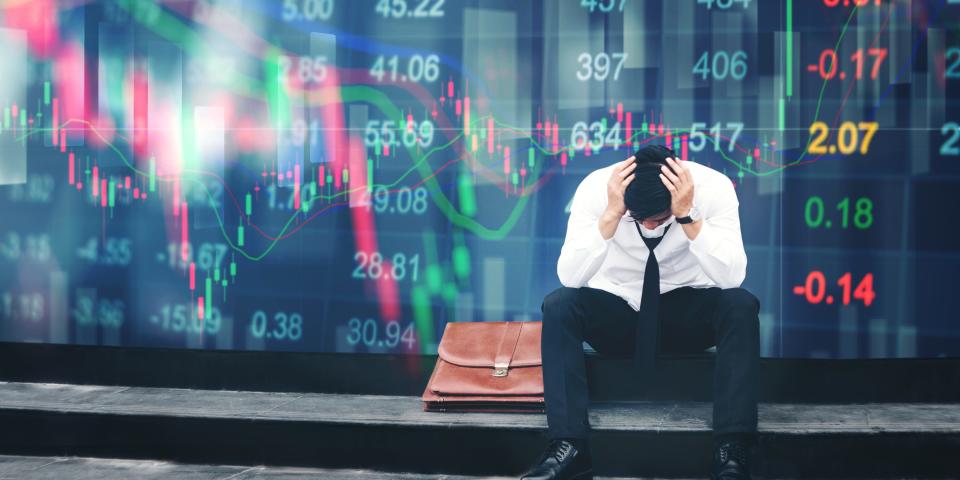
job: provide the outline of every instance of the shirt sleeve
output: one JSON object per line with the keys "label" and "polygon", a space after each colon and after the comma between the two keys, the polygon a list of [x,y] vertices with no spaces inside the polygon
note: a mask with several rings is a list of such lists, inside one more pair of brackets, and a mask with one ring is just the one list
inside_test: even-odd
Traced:
{"label": "shirt sleeve", "polygon": [[722,288],[735,288],[741,285],[745,277],[747,260],[742,241],[738,209],[739,205],[733,185],[724,180],[715,185],[711,185],[708,194],[703,196],[697,207],[704,212],[704,222],[698,235],[695,240],[690,241],[690,250],[697,259],[701,267],[709,278]]}
{"label": "shirt sleeve", "polygon": [[561,284],[567,287],[577,288],[584,286],[599,269],[607,254],[610,240],[605,240],[599,231],[598,222],[606,206],[605,191],[601,191],[594,180],[589,177],[580,184],[573,198],[565,239],[558,262],[557,271]]}

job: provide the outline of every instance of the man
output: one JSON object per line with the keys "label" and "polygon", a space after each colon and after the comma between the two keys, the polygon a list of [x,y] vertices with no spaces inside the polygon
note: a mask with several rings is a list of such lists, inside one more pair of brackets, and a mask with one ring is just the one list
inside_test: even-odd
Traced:
{"label": "man", "polygon": [[[756,436],[759,365],[758,299],[740,287],[745,275],[747,262],[741,238],[737,196],[728,177],[703,165],[677,160],[671,149],[650,145],[623,162],[594,171],[582,181],[575,194],[564,243],[558,263],[558,275],[563,286],[543,299],[542,353],[549,446],[524,479],[555,479],[592,478],[592,465],[588,440],[588,393],[582,342],[587,341],[600,355],[635,356],[640,374],[652,373],[654,353],[658,338],[661,353],[692,353],[716,346],[713,423],[714,439],[713,479],[750,479],[746,455]],[[646,381],[642,378],[623,379],[627,381]]]}

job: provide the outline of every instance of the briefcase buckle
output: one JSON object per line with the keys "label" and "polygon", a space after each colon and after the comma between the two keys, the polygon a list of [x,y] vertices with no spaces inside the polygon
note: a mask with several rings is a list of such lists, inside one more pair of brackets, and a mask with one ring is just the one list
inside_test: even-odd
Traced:
{"label": "briefcase buckle", "polygon": [[508,364],[495,364],[494,369],[492,376],[497,377],[504,377],[508,375]]}

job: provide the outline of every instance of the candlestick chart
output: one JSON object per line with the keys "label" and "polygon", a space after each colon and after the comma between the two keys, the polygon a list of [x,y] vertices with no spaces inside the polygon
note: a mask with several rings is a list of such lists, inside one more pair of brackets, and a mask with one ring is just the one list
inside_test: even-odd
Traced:
{"label": "candlestick chart", "polygon": [[946,305],[960,266],[960,245],[949,217],[960,178],[960,119],[956,94],[960,81],[960,3],[951,1],[835,0],[690,0],[686,1],[588,0],[541,2],[422,0],[156,0],[3,1],[0,7],[0,300],[0,341],[142,347],[358,353],[434,354],[446,322],[539,320],[542,297],[559,285],[555,270],[574,191],[585,176],[654,143],[671,147],[683,161],[702,163],[728,176],[737,193],[748,264],[745,286],[761,298],[761,352],[768,357],[916,357],[960,354],[960,329]]}

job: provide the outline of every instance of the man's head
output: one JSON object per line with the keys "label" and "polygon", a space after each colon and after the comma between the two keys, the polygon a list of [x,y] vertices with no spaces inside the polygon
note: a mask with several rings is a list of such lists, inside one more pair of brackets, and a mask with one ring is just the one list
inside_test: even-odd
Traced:
{"label": "man's head", "polygon": [[635,178],[626,188],[624,194],[624,202],[631,217],[642,223],[644,227],[651,230],[657,227],[670,218],[671,195],[660,179],[661,167],[667,164],[665,160],[669,157],[676,158],[676,154],[671,150],[661,145],[650,145],[638,151],[635,155],[636,166],[634,172]]}

